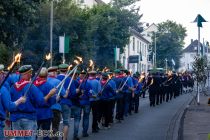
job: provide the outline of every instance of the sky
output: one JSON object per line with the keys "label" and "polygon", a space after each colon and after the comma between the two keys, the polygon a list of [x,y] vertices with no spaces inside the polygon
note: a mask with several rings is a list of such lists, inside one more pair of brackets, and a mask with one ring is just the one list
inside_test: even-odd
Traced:
{"label": "sky", "polygon": [[[151,24],[153,23],[157,24],[169,20],[175,21],[178,24],[180,24],[187,28],[187,36],[185,39],[185,47],[187,47],[190,43],[192,38],[194,40],[198,38],[198,31],[197,24],[193,22],[198,14],[201,14],[205,20],[209,22],[207,22],[203,23],[203,27],[200,30],[200,41],[203,42],[203,37],[205,42],[208,41],[210,42],[210,4],[210,0],[141,0],[134,5],[140,5],[140,15],[142,12],[143,16],[142,19],[139,21]],[[103,1],[107,2],[110,0],[105,0]]]}
{"label": "sky", "polygon": [[[198,31],[197,24],[193,22],[198,14],[201,14],[207,22],[203,23],[203,27],[200,30],[200,34],[201,40],[199,41],[203,42],[203,37],[205,42],[206,41],[210,41],[210,0],[140,0],[142,1],[136,3],[136,5],[140,5],[140,15],[142,12],[143,16],[141,20],[139,21],[144,22],[151,24],[153,23],[157,24],[169,20],[175,21],[178,24],[180,24],[187,29],[187,36],[185,39],[185,47],[189,45],[192,38],[194,40],[198,38]],[[109,2],[111,0],[102,0],[105,2]]]}

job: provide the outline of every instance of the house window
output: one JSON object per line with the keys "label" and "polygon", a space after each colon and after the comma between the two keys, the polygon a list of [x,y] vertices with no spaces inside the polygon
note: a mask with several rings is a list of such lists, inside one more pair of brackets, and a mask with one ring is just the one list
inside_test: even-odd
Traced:
{"label": "house window", "polygon": [[123,65],[125,68],[126,59],[124,55],[123,58]]}
{"label": "house window", "polygon": [[146,50],[147,48],[145,43],[145,45],[145,57],[146,55]]}
{"label": "house window", "polygon": [[141,41],[140,43],[140,52],[142,52]]}
{"label": "house window", "polygon": [[197,50],[197,46],[193,48],[195,49],[193,50]]}
{"label": "house window", "polygon": [[137,52],[139,53],[140,52],[139,47],[139,41],[137,41]]}
{"label": "house window", "polygon": [[83,2],[84,4],[84,0],[80,0],[81,5]]}
{"label": "house window", "polygon": [[135,37],[133,37],[133,51],[135,51]]}

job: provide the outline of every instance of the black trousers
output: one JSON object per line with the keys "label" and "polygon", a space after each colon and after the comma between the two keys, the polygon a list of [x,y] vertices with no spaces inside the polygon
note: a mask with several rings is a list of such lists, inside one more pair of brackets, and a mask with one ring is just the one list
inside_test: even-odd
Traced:
{"label": "black trousers", "polygon": [[109,123],[111,122],[111,118],[112,110],[111,101],[109,100],[101,100],[100,102],[101,116],[100,117],[101,119],[104,118],[104,126],[107,127],[108,127]]}
{"label": "black trousers", "polygon": [[[52,126],[52,129],[54,134],[59,131],[59,127],[61,119],[61,112],[58,110],[52,110],[53,112]],[[58,140],[58,137],[53,137],[52,140]]]}
{"label": "black trousers", "polygon": [[156,94],[155,96],[155,91],[151,90],[149,92],[150,106],[155,106],[155,101],[156,97],[155,99]]}
{"label": "black trousers", "polygon": [[116,119],[119,120],[123,120],[124,107],[123,102],[123,97],[119,97],[117,100],[117,104],[116,113]]}
{"label": "black trousers", "polygon": [[134,111],[137,112],[138,112],[139,106],[139,97],[140,95],[139,94],[135,94],[134,99]]}
{"label": "black trousers", "polygon": [[[42,120],[38,120],[37,122],[38,128],[36,129],[40,130],[38,129],[45,130],[50,130],[50,126],[52,121],[52,119],[46,119]],[[43,140],[50,140],[50,138],[48,137],[44,137]]]}
{"label": "black trousers", "polygon": [[92,124],[92,130],[98,130],[99,126],[98,128],[99,116],[99,101],[91,101],[90,108],[91,106],[93,119]]}

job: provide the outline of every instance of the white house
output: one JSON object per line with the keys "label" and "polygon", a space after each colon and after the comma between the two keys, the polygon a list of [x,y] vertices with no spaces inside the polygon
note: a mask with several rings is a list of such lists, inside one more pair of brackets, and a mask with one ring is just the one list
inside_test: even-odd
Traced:
{"label": "white house", "polygon": [[[191,44],[188,46],[183,50],[183,54],[180,60],[180,66],[179,70],[181,71],[190,70],[194,69],[192,67],[194,60],[195,55],[196,57],[198,45],[198,40],[191,40]],[[208,51],[208,60],[210,60],[210,48]],[[201,49],[203,48],[203,44],[201,43],[200,42]],[[207,54],[207,50],[205,47],[204,51],[205,49],[205,54]]]}
{"label": "white house", "polygon": [[149,55],[151,59],[148,60],[148,69],[152,69],[154,67],[154,63],[155,55],[156,54],[152,53],[152,47],[155,47],[156,44],[157,43],[152,41],[152,36],[154,32],[155,37],[157,35],[155,34],[158,30],[158,28],[156,24],[153,23],[150,25],[145,29],[144,29],[142,33],[141,33],[144,38],[150,42],[148,49],[149,51],[148,50],[148,55]]}
{"label": "white house", "polygon": [[150,42],[143,37],[140,33],[133,29],[130,29],[131,36],[130,37],[130,41],[128,45],[127,44],[124,50],[124,54],[123,52],[120,56],[120,61],[125,68],[131,70],[132,70],[133,73],[138,71],[139,72],[147,72],[148,68],[148,47],[150,43]]}
{"label": "white house", "polygon": [[95,5],[102,4],[106,4],[101,0],[75,0],[75,3],[81,7],[82,8],[88,7],[89,8],[93,7]]}

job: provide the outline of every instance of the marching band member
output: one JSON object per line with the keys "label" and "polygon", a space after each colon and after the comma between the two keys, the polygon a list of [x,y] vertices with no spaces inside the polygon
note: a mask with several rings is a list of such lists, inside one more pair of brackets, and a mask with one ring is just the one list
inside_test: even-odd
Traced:
{"label": "marching band member", "polygon": [[11,101],[11,97],[9,92],[7,88],[3,85],[0,90],[0,139],[3,139],[4,138],[3,129],[5,125],[4,126],[4,122],[6,118],[6,111],[14,111],[18,105],[22,104],[20,103],[25,103],[26,99],[25,97],[21,97],[15,101],[13,102]]}
{"label": "marching band member", "polygon": [[[25,65],[21,67],[20,67],[18,71],[20,72],[21,76],[20,81],[16,82],[14,86],[12,86],[10,93],[11,93],[11,97],[12,101],[15,101],[19,98],[25,95],[26,97],[26,101],[25,103],[18,106],[17,109],[11,112],[10,118],[12,122],[13,128],[15,130],[37,130],[37,121],[36,123],[37,117],[37,109],[35,109],[39,106],[43,106],[47,102],[50,97],[54,95],[56,90],[54,89],[50,91],[50,93],[45,96],[43,96],[43,94],[33,83],[27,95],[26,92],[30,86],[30,82],[32,74],[32,66],[30,65]],[[17,137],[15,138],[22,139],[26,139],[35,140],[35,136],[30,136],[32,137]]]}
{"label": "marching band member", "polygon": [[[64,132],[63,140],[67,140],[68,135],[69,131],[69,118],[71,113],[70,112],[72,105],[72,101],[70,100],[76,96],[76,88],[74,83],[73,81],[70,87],[70,89],[68,92],[67,89],[69,84],[71,80],[70,76],[69,78],[68,76],[64,83],[64,89],[66,90],[66,94],[62,97],[61,98],[60,102],[62,110],[63,126],[63,134]],[[67,73],[67,72],[69,65],[67,64],[61,64],[58,66],[60,73],[57,77],[58,80],[62,81],[65,77],[65,76]]]}
{"label": "marching band member", "polygon": [[[52,124],[52,129],[54,134],[59,131],[59,127],[61,119],[61,113],[62,111],[61,106],[59,102],[57,102],[57,103],[51,106],[51,107],[53,113]],[[47,81],[54,87],[56,87],[61,81],[56,78],[57,77],[57,73],[58,67],[56,66],[51,66],[53,67],[49,67],[48,70],[48,74]],[[64,96],[65,94],[65,90],[62,86],[61,88],[62,88],[61,91],[60,96]],[[53,137],[55,138],[51,138],[54,140],[58,140],[58,137]],[[60,89],[58,90],[56,91],[58,92]]]}
{"label": "marching band member", "polygon": [[80,77],[79,86],[77,87],[76,100],[78,100],[78,104],[75,104],[74,111],[74,140],[79,140],[78,136],[79,126],[81,118],[82,112],[83,110],[83,129],[82,134],[83,132],[83,137],[87,137],[89,136],[87,132],[89,127],[89,120],[90,108],[90,104],[89,97],[92,96],[92,89],[90,83],[87,82],[87,78],[86,75],[88,75],[84,72],[81,72]]}
{"label": "marching band member", "polygon": [[92,93],[93,91],[92,95],[94,96],[90,97],[90,104],[91,106],[93,119],[92,124],[92,131],[93,133],[97,133],[99,130],[98,122],[99,120],[99,99],[98,95],[101,89],[101,85],[99,81],[96,78],[96,76],[97,72],[95,71],[91,71],[90,70],[89,75],[87,82],[91,85],[92,89]]}
{"label": "marching band member", "polygon": [[[53,114],[51,109],[51,105],[55,104],[56,100],[56,98],[57,97],[53,96],[42,106],[37,108],[37,119],[38,131],[39,129],[46,130],[50,130],[51,120],[52,122]],[[49,94],[51,90],[55,90],[56,91],[56,89],[54,89],[53,85],[48,81],[47,80],[48,73],[47,69],[43,67],[40,72],[39,77],[34,81],[34,85],[40,90],[44,97],[45,96]],[[49,137],[45,137],[42,139],[46,140],[50,140],[50,138]]]}

